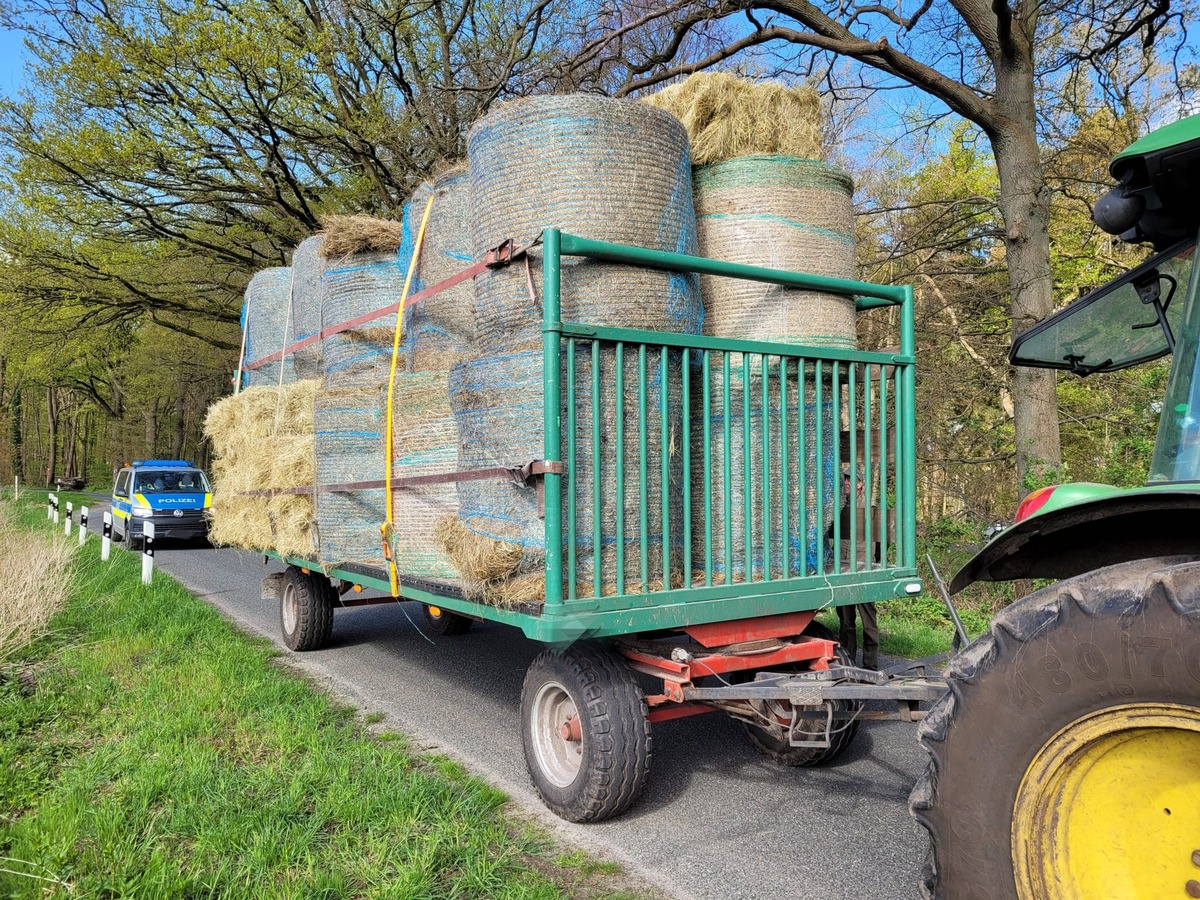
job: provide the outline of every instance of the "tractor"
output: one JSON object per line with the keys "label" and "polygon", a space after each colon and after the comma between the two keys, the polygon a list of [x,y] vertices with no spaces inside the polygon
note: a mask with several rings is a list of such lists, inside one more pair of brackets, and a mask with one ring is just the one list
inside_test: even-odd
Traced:
{"label": "tractor", "polygon": [[931,760],[909,801],[913,814],[930,833],[931,849],[922,880],[923,896],[941,898],[1200,898],[1200,356],[1200,280],[1193,264],[1200,225],[1200,115],[1154,130],[1115,157],[1109,169],[1117,184],[1094,208],[1095,223],[1122,241],[1152,245],[1153,257],[1016,337],[1009,358],[1014,365],[1062,369],[1084,378],[1173,355],[1148,482],[1127,491],[1099,484],[1067,484],[1035,490],[1020,503],[1014,523],[992,539],[951,579],[951,594],[979,581],[1058,579],[1007,608],[947,668],[948,693],[929,710],[918,732]]}

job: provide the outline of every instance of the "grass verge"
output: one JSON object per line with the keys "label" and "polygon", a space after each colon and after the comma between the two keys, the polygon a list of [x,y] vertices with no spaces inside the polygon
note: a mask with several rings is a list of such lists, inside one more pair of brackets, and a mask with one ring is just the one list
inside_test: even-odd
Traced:
{"label": "grass verge", "polygon": [[[45,634],[0,663],[0,897],[274,897],[531,898],[636,896],[616,868],[554,847],[544,834],[507,811],[505,797],[447,760],[417,754],[399,734],[374,734],[366,723],[279,665],[270,643],[238,634],[219,615],[160,572],[149,586],[140,585],[138,557],[115,550],[112,563],[100,563],[97,539],[77,551],[64,605]],[[20,507],[2,506],[37,539],[47,530],[43,507]]]}

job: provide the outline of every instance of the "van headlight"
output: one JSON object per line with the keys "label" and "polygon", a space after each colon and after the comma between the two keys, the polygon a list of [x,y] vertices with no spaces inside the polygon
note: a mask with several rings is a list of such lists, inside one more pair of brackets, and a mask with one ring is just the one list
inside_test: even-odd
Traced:
{"label": "van headlight", "polygon": [[139,518],[150,518],[155,511],[149,508],[136,507],[132,509],[132,515]]}

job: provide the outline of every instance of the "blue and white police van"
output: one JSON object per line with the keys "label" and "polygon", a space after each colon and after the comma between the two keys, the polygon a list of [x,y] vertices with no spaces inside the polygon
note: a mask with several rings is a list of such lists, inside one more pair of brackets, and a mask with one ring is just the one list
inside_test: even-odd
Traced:
{"label": "blue and white police van", "polygon": [[128,541],[130,546],[136,546],[143,538],[145,521],[153,522],[155,539],[195,540],[207,537],[208,523],[206,511],[211,504],[211,486],[204,472],[193,464],[183,460],[144,460],[131,463],[119,471],[115,481],[111,503],[114,539]]}

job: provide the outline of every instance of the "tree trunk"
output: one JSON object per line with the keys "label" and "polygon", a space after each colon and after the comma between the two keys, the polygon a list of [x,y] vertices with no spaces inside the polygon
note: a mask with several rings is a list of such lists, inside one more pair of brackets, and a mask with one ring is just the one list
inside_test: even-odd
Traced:
{"label": "tree trunk", "polygon": [[[1014,336],[1053,312],[1049,232],[1050,198],[1036,139],[1033,74],[1031,65],[1008,61],[997,66],[996,104],[1001,111],[995,129],[988,129],[999,173],[1000,204],[1006,227],[1005,242],[1011,297],[1012,328]],[[1018,486],[1020,496],[1060,474],[1061,462],[1055,378],[1053,370],[1016,368],[1012,378]]]}
{"label": "tree trunk", "polygon": [[48,432],[48,460],[46,470],[46,487],[53,487],[54,479],[56,474],[58,433],[60,416],[59,401],[56,388],[52,385],[47,388]]}

